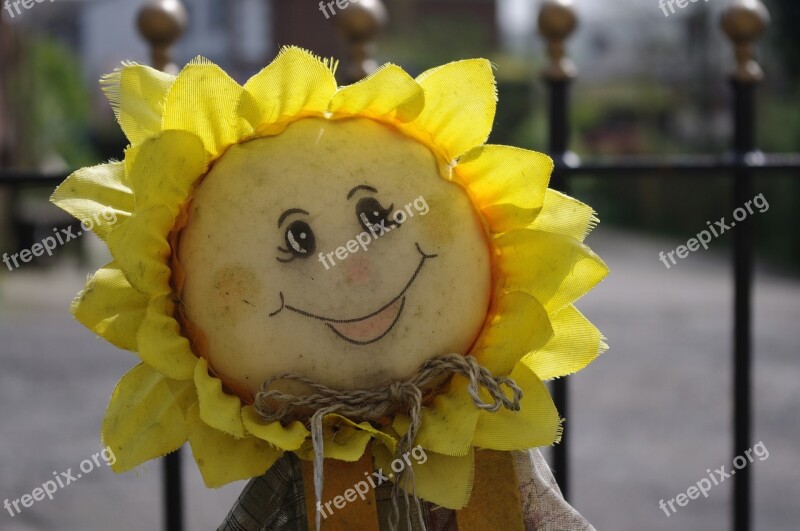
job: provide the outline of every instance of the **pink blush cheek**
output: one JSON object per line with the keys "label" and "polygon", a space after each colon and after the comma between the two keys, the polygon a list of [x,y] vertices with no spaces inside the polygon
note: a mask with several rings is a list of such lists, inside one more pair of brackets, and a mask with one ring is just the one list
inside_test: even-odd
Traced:
{"label": "pink blush cheek", "polygon": [[346,262],[346,277],[348,282],[352,284],[365,284],[370,278],[372,273],[369,260],[364,255],[356,255],[348,258]]}

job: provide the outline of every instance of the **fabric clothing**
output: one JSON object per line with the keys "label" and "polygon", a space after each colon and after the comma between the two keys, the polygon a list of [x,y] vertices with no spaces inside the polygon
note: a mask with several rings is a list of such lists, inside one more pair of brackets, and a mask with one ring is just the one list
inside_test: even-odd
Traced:
{"label": "fabric clothing", "polygon": [[[304,494],[302,470],[298,458],[288,452],[263,475],[250,481],[217,531],[309,531]],[[512,452],[520,491],[526,531],[595,531],[593,527],[571,506],[564,500],[559,487],[539,449],[530,449],[526,451]],[[458,530],[455,511],[423,502],[424,519],[428,531],[485,531],[481,530]],[[388,523],[392,512],[391,484],[377,486],[375,494],[381,529],[389,529]],[[397,531],[419,531],[416,515],[412,513],[413,530],[406,529],[405,519],[401,518]],[[498,522],[498,529],[502,529],[502,522]],[[401,504],[401,515],[406,510]]]}

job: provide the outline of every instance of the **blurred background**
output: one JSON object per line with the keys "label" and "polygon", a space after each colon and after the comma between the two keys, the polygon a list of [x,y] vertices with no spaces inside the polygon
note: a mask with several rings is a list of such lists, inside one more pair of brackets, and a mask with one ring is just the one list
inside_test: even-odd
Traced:
{"label": "blurred background", "polygon": [[[658,506],[732,460],[733,341],[733,230],[669,269],[658,259],[734,209],[731,172],[643,171],[638,173],[605,171],[567,176],[570,193],[595,207],[602,222],[586,241],[612,268],[609,278],[577,305],[607,335],[611,350],[571,380],[566,432],[569,439],[569,499],[598,530],[720,530],[733,528],[732,481],[726,481],[668,518]],[[544,2],[537,0],[383,0],[364,0],[327,17],[312,0],[184,0],[186,26],[169,53],[177,66],[200,54],[219,64],[241,84],[269,63],[281,45],[297,44],[323,56],[342,57],[341,83],[376,63],[394,62],[413,74],[461,58],[487,57],[496,65],[500,101],[492,142],[549,152],[548,87],[542,79],[550,60],[536,21]],[[57,182],[75,168],[121,158],[126,143],[96,80],[126,60],[153,64],[152,47],[136,26],[144,0],[68,0],[1,2],[0,27],[0,253],[14,254],[74,221],[46,201]],[[720,16],[735,2],[723,0],[691,3],[666,16],[656,0],[574,1],[577,28],[566,41],[566,53],[577,67],[569,104],[571,157],[601,165],[643,157],[713,155],[724,161],[733,148],[734,105],[730,77],[736,65],[732,43],[720,28]],[[137,359],[129,353],[117,351],[72,320],[66,308],[86,277],[109,259],[100,243],[88,234],[18,268],[0,266],[0,500],[16,498],[99,451],[99,425],[114,383]],[[761,440],[771,456],[751,464],[753,530],[794,530],[800,527],[800,333],[799,165],[784,170],[755,175],[752,194],[763,194],[770,208],[751,217],[756,260],[752,307],[752,445]],[[156,461],[119,477],[104,466],[18,515],[0,514],[1,530],[135,530],[163,528],[161,464]],[[755,58],[766,73],[756,96],[758,148],[769,153],[800,152],[800,4],[793,0],[764,1],[772,17]],[[183,452],[186,529],[215,529],[243,487],[242,482],[217,490],[205,489],[190,456]],[[356,19],[360,9],[369,9],[373,17],[365,30]],[[176,0],[155,2],[175,9]]]}

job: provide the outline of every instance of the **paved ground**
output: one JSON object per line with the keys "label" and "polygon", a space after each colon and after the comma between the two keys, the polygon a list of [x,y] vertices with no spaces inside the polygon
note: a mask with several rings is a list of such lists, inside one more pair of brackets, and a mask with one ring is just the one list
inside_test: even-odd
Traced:
{"label": "paved ground", "polygon": [[[722,255],[696,254],[667,271],[657,259],[658,250],[672,250],[679,242],[653,240],[602,228],[589,241],[608,262],[613,274],[579,306],[602,329],[613,348],[599,361],[572,379],[574,409],[566,425],[573,442],[574,504],[600,530],[627,531],[658,530],[722,530],[730,528],[730,479],[668,518],[658,507],[658,500],[672,498],[706,476],[706,469],[731,468],[730,429],[731,282],[729,265]],[[99,427],[106,401],[117,378],[135,362],[131,354],[115,350],[73,321],[65,308],[87,272],[63,266],[46,272],[26,269],[0,275],[0,500],[18,497],[53,477],[53,471],[77,470],[82,461],[97,452]],[[755,299],[755,442],[761,440],[770,457],[754,461],[756,529],[766,531],[796,530],[800,521],[800,381],[799,281],[759,273]],[[118,476],[102,466],[13,518],[0,507],[0,530],[136,531],[160,529],[160,466],[151,463],[137,472]],[[187,465],[188,530],[214,530],[243,485],[239,483],[220,490],[205,490],[194,466]]]}
{"label": "paved ground", "polygon": [[[696,253],[667,271],[658,260],[658,252],[672,250],[679,242],[651,240],[601,229],[590,237],[590,245],[607,260],[613,273],[579,305],[608,337],[611,348],[600,360],[572,379],[574,413],[567,427],[574,440],[575,504],[600,531],[730,530],[731,480],[714,487],[707,499],[694,500],[669,518],[658,508],[658,500],[672,498],[706,476],[706,469],[731,468],[730,424],[731,414],[732,279],[727,254]],[[762,440],[770,456],[751,465],[755,483],[755,529],[765,531],[797,530],[800,525],[800,389],[800,329],[800,281],[758,273],[754,305],[756,360],[754,366],[755,427],[753,444]]]}

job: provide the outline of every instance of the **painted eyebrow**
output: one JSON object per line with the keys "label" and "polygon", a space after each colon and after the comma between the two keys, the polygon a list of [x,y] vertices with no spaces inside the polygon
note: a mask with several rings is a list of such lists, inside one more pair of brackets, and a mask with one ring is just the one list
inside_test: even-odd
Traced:
{"label": "painted eyebrow", "polygon": [[348,201],[358,190],[365,190],[369,191],[373,193],[377,193],[377,189],[367,185],[358,185],[349,191],[349,192],[347,196]]}
{"label": "painted eyebrow", "polygon": [[296,208],[292,208],[283,212],[278,221],[278,227],[280,227],[286,218],[290,215],[298,213],[307,215],[311,215],[307,211],[300,209]]}

